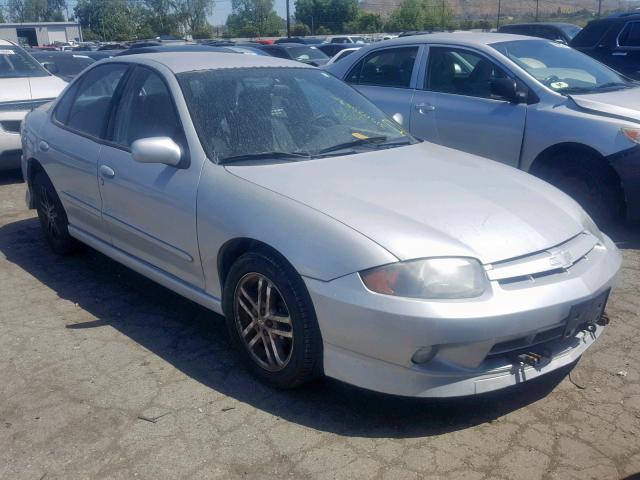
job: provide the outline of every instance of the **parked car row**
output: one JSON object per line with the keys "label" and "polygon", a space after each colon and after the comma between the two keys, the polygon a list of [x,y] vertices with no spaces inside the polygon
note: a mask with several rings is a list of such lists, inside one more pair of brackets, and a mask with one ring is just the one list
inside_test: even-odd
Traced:
{"label": "parked car row", "polygon": [[640,89],[635,82],[561,43],[506,34],[474,34],[454,33],[405,37],[362,48],[342,61],[327,67],[328,71],[358,89],[389,115],[395,115],[410,132],[420,138],[502,162],[529,172],[552,183],[574,197],[603,225],[625,215],[640,219],[640,115],[638,104]]}
{"label": "parked car row", "polygon": [[[574,362],[602,333],[608,320],[602,315],[622,261],[617,248],[574,200],[547,183],[511,167],[414,137],[407,130],[414,118],[442,115],[446,122],[432,127],[448,138],[464,137],[463,150],[498,143],[503,154],[525,136],[521,149],[528,152],[544,141],[526,130],[581,131],[599,116],[597,97],[569,102],[561,90],[606,82],[613,73],[597,64],[584,64],[583,56],[552,42],[494,35],[460,44],[447,37],[412,37],[363,48],[338,63],[347,84],[322,69],[278,57],[179,51],[117,56],[88,66],[52,104],[31,111],[22,126],[22,170],[28,186],[28,205],[36,209],[47,242],[57,254],[73,254],[80,241],[225,317],[231,340],[250,371],[270,385],[289,389],[324,374],[366,388],[400,395],[448,397],[491,391],[527,381]],[[528,51],[530,41],[557,60],[564,55],[578,55],[575,75]],[[404,128],[347,83],[369,95],[376,103],[403,106]],[[600,139],[612,134],[605,122],[589,134]],[[632,144],[629,131],[609,140],[612,145]],[[528,69],[541,69],[559,78],[543,80]],[[490,130],[480,134],[467,116]],[[553,119],[555,107],[570,120]],[[412,103],[422,93],[436,96]],[[479,102],[465,112],[465,100]]]}

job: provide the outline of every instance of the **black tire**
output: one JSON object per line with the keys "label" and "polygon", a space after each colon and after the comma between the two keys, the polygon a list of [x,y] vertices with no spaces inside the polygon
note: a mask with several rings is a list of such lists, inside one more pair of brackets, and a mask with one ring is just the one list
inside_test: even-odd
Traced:
{"label": "black tire", "polygon": [[32,184],[32,189],[34,197],[34,201],[41,227],[46,240],[52,250],[59,255],[68,255],[74,253],[79,250],[80,243],[68,234],[68,221],[66,213],[54,188],[48,176],[43,171],[38,171],[35,175]]}
{"label": "black tire", "polygon": [[599,160],[588,154],[572,152],[559,153],[539,171],[537,175],[566,193],[579,203],[590,215],[598,226],[602,227],[614,224],[622,219],[624,212],[624,199],[619,181],[613,172],[606,168]]}
{"label": "black tire", "polygon": [[[242,361],[257,378],[271,386],[284,389],[294,388],[322,376],[322,340],[314,309],[308,292],[301,277],[282,257],[267,250],[258,250],[245,253],[233,263],[225,281],[223,296],[223,304],[227,326],[231,340]],[[276,289],[274,295],[279,294],[290,319],[290,325],[281,325],[280,330],[290,329],[292,336],[290,344],[288,362],[277,371],[269,370],[267,366],[259,364],[258,356],[248,346],[255,330],[255,335],[261,335],[257,329],[251,330],[244,341],[241,331],[242,315],[248,318],[247,311],[238,306],[237,298],[239,286],[245,286],[252,277],[267,279]],[[280,342],[288,342],[287,338],[279,337]],[[266,353],[268,341],[262,346]],[[255,314],[255,303],[251,309]],[[272,356],[275,347],[272,342]],[[266,333],[266,326],[262,331]]]}

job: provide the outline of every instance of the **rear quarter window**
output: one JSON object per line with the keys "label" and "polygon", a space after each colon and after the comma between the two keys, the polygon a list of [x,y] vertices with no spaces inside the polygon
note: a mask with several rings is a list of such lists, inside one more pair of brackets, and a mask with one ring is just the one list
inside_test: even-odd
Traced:
{"label": "rear quarter window", "polygon": [[596,46],[601,41],[605,35],[613,25],[613,23],[604,21],[595,21],[591,22],[575,36],[571,43],[571,47],[583,48],[587,48]]}

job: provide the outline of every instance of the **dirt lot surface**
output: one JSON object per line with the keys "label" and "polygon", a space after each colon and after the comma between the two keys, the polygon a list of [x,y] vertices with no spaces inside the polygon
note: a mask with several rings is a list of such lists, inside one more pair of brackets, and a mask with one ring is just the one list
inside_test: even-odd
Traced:
{"label": "dirt lot surface", "polygon": [[93,251],[65,259],[55,257],[44,244],[35,215],[24,207],[25,186],[16,175],[0,174],[0,479],[143,478],[147,479],[320,478],[373,479],[453,478],[458,479],[607,479],[634,478],[640,469],[640,228],[625,228],[613,235],[623,249],[624,265],[619,286],[612,295],[608,309],[612,324],[570,373],[566,370],[517,388],[477,398],[442,401],[404,399],[367,392],[329,380],[291,393],[270,390],[250,378],[232,355],[222,319]]}

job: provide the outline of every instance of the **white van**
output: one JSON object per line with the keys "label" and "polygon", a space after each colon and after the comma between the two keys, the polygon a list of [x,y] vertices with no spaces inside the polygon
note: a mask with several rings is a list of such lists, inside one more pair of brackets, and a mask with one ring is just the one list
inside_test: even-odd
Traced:
{"label": "white van", "polygon": [[26,114],[33,109],[45,103],[52,101],[66,86],[66,82],[51,74],[43,67],[22,48],[6,40],[0,40],[0,171],[19,168],[21,152],[20,129],[22,121]]}

